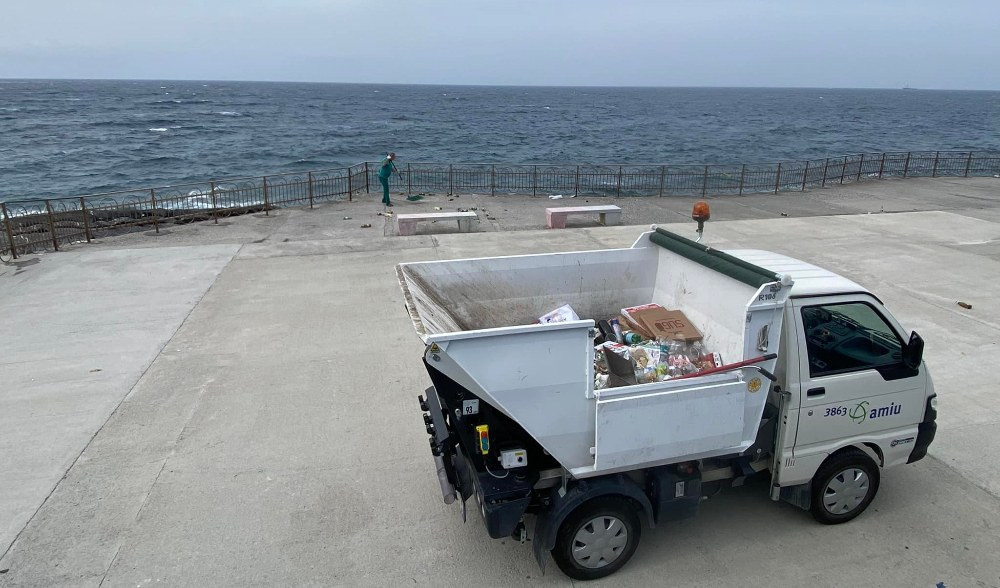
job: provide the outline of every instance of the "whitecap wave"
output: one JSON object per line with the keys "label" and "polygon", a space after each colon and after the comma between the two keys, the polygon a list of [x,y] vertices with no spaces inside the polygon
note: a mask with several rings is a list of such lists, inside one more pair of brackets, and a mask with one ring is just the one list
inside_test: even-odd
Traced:
{"label": "whitecap wave", "polygon": [[19,111],[20,109],[16,107],[0,107],[0,111],[15,112]]}
{"label": "whitecap wave", "polygon": [[155,132],[166,132],[169,130],[166,128],[158,127],[160,128],[152,128],[148,129],[148,131]]}
{"label": "whitecap wave", "polygon": [[242,116],[241,113],[233,111],[221,111],[216,114],[218,114],[224,116]]}
{"label": "whitecap wave", "polygon": [[169,127],[171,129],[178,129],[183,128],[179,125],[174,125]]}

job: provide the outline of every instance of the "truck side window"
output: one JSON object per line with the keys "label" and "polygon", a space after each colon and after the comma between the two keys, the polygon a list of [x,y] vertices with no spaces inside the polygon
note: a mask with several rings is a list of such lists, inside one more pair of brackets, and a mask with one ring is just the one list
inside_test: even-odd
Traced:
{"label": "truck side window", "polygon": [[872,306],[862,302],[847,303],[805,307],[801,310],[806,339],[811,377],[877,368],[901,363],[903,343],[893,330]]}

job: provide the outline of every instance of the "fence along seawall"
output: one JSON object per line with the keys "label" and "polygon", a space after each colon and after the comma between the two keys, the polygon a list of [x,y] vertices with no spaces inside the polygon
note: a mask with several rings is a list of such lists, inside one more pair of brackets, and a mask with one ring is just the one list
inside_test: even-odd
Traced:
{"label": "fence along seawall", "polygon": [[[940,151],[866,153],[829,158],[761,164],[703,165],[532,165],[411,163],[399,168],[402,178],[394,187],[409,192],[427,192],[542,195],[556,193],[593,196],[624,197],[691,195],[717,195],[789,191],[891,177],[964,177],[1000,175],[1000,153]],[[207,221],[218,223],[219,218],[248,213],[267,213],[274,208],[353,199],[353,195],[380,189],[375,175],[379,164],[364,162],[344,168],[200,182],[156,188],[146,188],[67,198],[1,202],[3,227],[0,233],[0,251],[18,254],[84,241],[103,235],[150,228],[157,233],[162,224]]]}

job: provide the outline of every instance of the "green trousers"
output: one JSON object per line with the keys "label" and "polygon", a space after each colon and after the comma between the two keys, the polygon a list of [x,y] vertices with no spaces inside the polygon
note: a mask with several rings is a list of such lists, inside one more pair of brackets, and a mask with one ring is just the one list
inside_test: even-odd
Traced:
{"label": "green trousers", "polygon": [[382,204],[390,204],[389,183],[389,179],[380,177],[379,180],[382,185],[383,189],[383,195]]}

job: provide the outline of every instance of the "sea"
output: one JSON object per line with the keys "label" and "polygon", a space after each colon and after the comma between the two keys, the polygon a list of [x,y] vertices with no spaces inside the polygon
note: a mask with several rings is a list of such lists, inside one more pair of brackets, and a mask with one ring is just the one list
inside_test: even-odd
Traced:
{"label": "sea", "polygon": [[580,164],[677,164],[764,163],[879,151],[954,150],[1000,151],[1000,92],[896,89],[516,87],[180,81],[6,80],[0,80],[0,200],[55,198],[198,181],[334,168],[379,159],[388,151],[397,152],[397,162]]}

